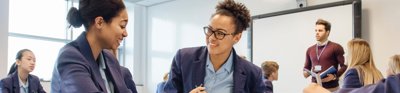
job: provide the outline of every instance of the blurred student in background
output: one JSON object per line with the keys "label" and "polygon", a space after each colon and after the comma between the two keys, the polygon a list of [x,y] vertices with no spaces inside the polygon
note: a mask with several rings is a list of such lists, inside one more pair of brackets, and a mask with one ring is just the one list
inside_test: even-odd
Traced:
{"label": "blurred student in background", "polygon": [[267,90],[268,93],[273,93],[273,86],[272,81],[274,81],[278,80],[278,74],[279,64],[278,66],[277,62],[273,61],[266,61],[261,64],[261,65],[264,75],[264,79],[265,77],[264,83],[266,84],[268,92]]}
{"label": "blurred student in background", "polygon": [[387,70],[387,74],[388,76],[395,75],[400,73],[400,56],[399,54],[395,54],[397,55],[394,55],[391,57],[390,58],[388,65],[389,68]]}
{"label": "blurred student in background", "polygon": [[0,85],[0,89],[1,89],[0,93],[46,93],[43,89],[43,88],[38,77],[34,75],[28,74],[34,70],[36,61],[36,58],[32,51],[28,49],[23,49],[19,51],[18,52],[16,56],[16,61],[12,66],[10,70],[9,75],[5,78],[1,80]]}
{"label": "blurred student in background", "polygon": [[157,92],[155,93],[165,93],[163,91],[165,90],[163,90],[168,79],[169,74],[168,76],[169,73],[165,73],[163,77],[163,81],[158,84],[157,87]]}

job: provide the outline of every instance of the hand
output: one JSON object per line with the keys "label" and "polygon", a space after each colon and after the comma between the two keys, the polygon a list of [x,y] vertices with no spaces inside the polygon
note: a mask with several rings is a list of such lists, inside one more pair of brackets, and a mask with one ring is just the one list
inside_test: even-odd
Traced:
{"label": "hand", "polygon": [[190,93],[208,93],[205,91],[205,87],[201,86],[197,87],[189,92]]}
{"label": "hand", "polygon": [[331,92],[319,85],[315,83],[311,83],[310,85],[303,89],[303,93],[331,93]]}
{"label": "hand", "polygon": [[303,71],[303,74],[305,78],[309,77],[310,75],[307,71]]}
{"label": "hand", "polygon": [[320,81],[324,82],[328,82],[336,79],[334,75],[332,74],[328,74],[327,77],[324,78]]}

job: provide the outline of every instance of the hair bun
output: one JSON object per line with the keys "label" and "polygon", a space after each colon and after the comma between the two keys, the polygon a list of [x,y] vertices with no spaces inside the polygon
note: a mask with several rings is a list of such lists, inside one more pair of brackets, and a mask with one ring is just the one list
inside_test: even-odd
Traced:
{"label": "hair bun", "polygon": [[237,27],[239,31],[240,30],[245,30],[250,25],[251,17],[249,11],[243,3],[239,3],[234,1],[235,0],[224,0],[224,2],[220,2],[216,7],[216,11],[224,10],[228,11],[233,14],[234,18],[236,18],[239,27]]}
{"label": "hair bun", "polygon": [[70,25],[76,28],[78,28],[82,26],[83,22],[82,22],[80,14],[78,9],[74,7],[71,7],[67,15],[67,20]]}

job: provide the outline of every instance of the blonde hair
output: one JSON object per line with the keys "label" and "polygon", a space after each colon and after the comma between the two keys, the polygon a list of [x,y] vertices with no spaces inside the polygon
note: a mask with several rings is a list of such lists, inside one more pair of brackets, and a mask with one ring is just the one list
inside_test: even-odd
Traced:
{"label": "blonde hair", "polygon": [[397,74],[400,73],[400,55],[399,54],[395,54],[397,55],[392,55],[394,56],[390,57],[390,60],[388,64],[389,66],[389,72],[393,74]]}
{"label": "blonde hair", "polygon": [[163,80],[164,82],[168,80],[169,75],[169,71],[168,73],[165,73],[163,77]]}
{"label": "blonde hair", "polygon": [[381,73],[376,67],[374,63],[374,62],[371,49],[369,43],[366,41],[365,40],[356,38],[348,42],[349,58],[349,68],[347,69],[354,68],[357,70],[360,81],[364,86],[371,84],[373,84],[379,82],[383,77]]}
{"label": "blonde hair", "polygon": [[261,66],[263,70],[265,78],[268,78],[273,72],[277,72],[279,68],[279,64],[278,66],[277,62],[273,61],[266,61],[262,63]]}

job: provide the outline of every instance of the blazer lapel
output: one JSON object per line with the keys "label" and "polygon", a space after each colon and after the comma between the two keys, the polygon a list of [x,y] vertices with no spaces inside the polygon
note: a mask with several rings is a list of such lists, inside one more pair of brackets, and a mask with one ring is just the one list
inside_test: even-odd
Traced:
{"label": "blazer lapel", "polygon": [[241,64],[243,63],[239,58],[236,53],[234,49],[233,50],[233,54],[234,52],[233,57],[234,57],[233,60],[234,72],[233,76],[234,82],[234,93],[241,93],[246,91],[244,91],[246,83],[246,77],[247,79],[246,73],[243,67],[241,66],[245,64]]}
{"label": "blazer lapel", "polygon": [[12,92],[16,93],[20,93],[19,80],[18,75],[18,71],[15,71],[12,75],[12,85],[13,91]]}
{"label": "blazer lapel", "polygon": [[124,84],[126,83],[121,81],[124,81],[122,75],[119,70],[120,70],[120,69],[119,65],[120,66],[116,60],[114,60],[110,57],[108,55],[105,51],[101,52],[103,53],[105,60],[106,67],[107,69],[110,73],[108,73],[112,76],[107,78],[110,78],[108,79],[112,81],[114,86],[114,90],[117,92],[124,92],[119,90],[121,89],[119,88],[127,87],[123,85],[120,84]]}
{"label": "blazer lapel", "polygon": [[193,71],[192,75],[193,79],[192,81],[193,85],[192,86],[193,88],[197,86],[203,85],[204,86],[205,71],[206,67],[205,68],[208,52],[206,47],[203,47],[203,48],[200,53],[201,53],[198,58],[196,58],[193,62],[191,68],[192,66],[192,71]]}
{"label": "blazer lapel", "polygon": [[99,66],[95,60],[93,56],[92,51],[86,37],[86,32],[82,32],[82,34],[78,37],[76,41],[78,45],[78,48],[82,54],[83,55],[85,56],[86,60],[87,60],[89,65],[90,65],[92,73],[92,79],[94,79],[93,83],[94,81],[98,86],[99,88],[100,86],[100,90],[105,91],[106,91],[105,87],[104,83],[105,84],[102,78],[103,77],[98,77],[96,76],[101,76],[99,69]]}
{"label": "blazer lapel", "polygon": [[36,89],[38,89],[38,87],[35,81],[34,81],[32,76],[30,75],[28,76],[29,82],[29,86],[28,87],[29,93],[36,93]]}

